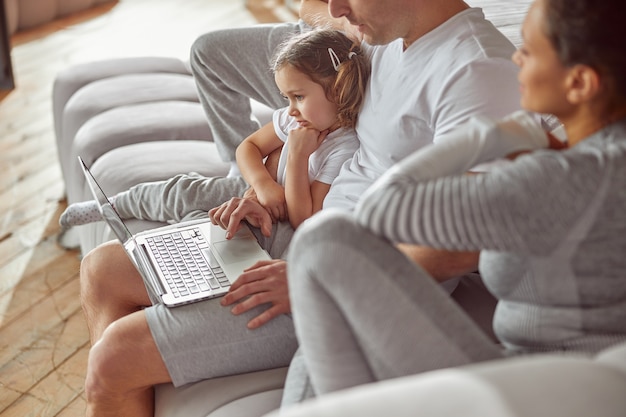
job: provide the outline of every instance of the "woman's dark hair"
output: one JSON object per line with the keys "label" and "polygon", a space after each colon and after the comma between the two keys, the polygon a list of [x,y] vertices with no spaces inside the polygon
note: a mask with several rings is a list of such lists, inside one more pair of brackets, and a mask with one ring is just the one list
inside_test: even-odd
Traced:
{"label": "woman's dark hair", "polygon": [[555,48],[563,65],[568,66],[583,64],[593,68],[608,81],[608,85],[612,90],[611,95],[621,101],[626,100],[626,0],[543,0],[544,9],[547,21],[545,29],[547,36]]}
{"label": "woman's dark hair", "polygon": [[293,37],[288,40],[279,47],[272,61],[272,69],[275,73],[286,65],[290,65],[309,77],[316,83],[323,87],[328,100],[336,104],[338,109],[338,121],[342,127],[354,127],[362,103],[370,73],[369,59],[365,56],[358,43],[339,31],[331,29],[315,29]]}

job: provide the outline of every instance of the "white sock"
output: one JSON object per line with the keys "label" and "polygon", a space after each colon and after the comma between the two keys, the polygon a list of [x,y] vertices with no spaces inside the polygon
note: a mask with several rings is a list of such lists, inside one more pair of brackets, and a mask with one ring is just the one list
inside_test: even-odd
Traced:
{"label": "white sock", "polygon": [[230,167],[227,177],[231,178],[233,177],[237,177],[241,176],[241,173],[236,162],[234,162],[234,161],[230,163]]}
{"label": "white sock", "polygon": [[[61,215],[59,219],[59,224],[64,228],[68,228],[72,226],[81,225],[95,222],[102,221],[102,217],[99,210],[97,202],[93,199],[88,201],[74,203],[67,207],[65,211]],[[114,196],[111,200],[111,204],[114,204]]]}

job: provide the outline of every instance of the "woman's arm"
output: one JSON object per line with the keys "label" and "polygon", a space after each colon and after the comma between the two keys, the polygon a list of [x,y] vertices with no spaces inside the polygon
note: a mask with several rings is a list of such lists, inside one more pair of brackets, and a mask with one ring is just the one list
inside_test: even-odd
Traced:
{"label": "woman's arm", "polygon": [[308,171],[309,167],[309,157],[319,146],[326,137],[327,132],[322,132],[309,128],[296,128],[289,132],[287,163],[285,181],[285,195],[289,221],[295,229],[305,220],[321,209],[323,200],[330,188],[330,184],[325,184],[318,181],[310,182]]}
{"label": "woman's arm", "polygon": [[286,215],[285,202],[285,195],[283,187],[278,184],[268,170],[264,163],[264,158],[276,150],[283,146],[283,142],[278,137],[275,132],[273,123],[270,122],[244,140],[238,147],[236,151],[236,160],[243,177],[253,189],[260,204],[267,209],[274,221],[284,219]]}
{"label": "woman's arm", "polygon": [[368,191],[361,200],[362,205],[368,201],[375,204],[375,197],[368,197],[379,189],[384,188],[388,182],[397,177],[401,177],[417,182],[448,176],[461,175],[469,171],[477,165],[523,152],[550,147],[549,135],[540,126],[539,122],[530,114],[524,111],[518,111],[496,122],[486,118],[473,117],[468,123],[441,137],[436,143],[423,147],[388,170]]}
{"label": "woman's arm", "polygon": [[[442,177],[462,175],[475,165],[503,157],[521,150],[531,150],[548,146],[548,138],[534,118],[523,112],[518,112],[498,122],[478,118],[441,138],[437,143],[424,147],[397,164],[384,175],[364,194],[356,208],[356,215],[359,223],[394,241],[424,244],[420,239],[416,240],[406,225],[410,223],[417,225],[427,222],[423,218],[427,213],[415,212],[416,204],[422,203],[432,208],[438,207],[436,212],[458,210],[458,207],[443,206],[443,201],[423,200],[432,197],[431,191],[439,185],[433,182],[425,183]],[[451,249],[466,250],[465,246]],[[429,186],[416,188],[422,183]]]}

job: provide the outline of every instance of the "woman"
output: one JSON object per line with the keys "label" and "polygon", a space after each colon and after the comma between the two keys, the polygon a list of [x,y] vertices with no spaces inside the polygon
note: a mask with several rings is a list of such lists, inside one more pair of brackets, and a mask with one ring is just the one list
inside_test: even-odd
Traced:
{"label": "woman", "polygon": [[[617,1],[599,2],[588,0],[537,0],[531,7],[523,25],[524,46],[512,57],[520,68],[521,105],[528,111],[553,114],[561,120],[567,133],[569,149],[536,151],[483,175],[455,175],[435,165],[433,156],[456,150],[442,142],[419,151],[395,167],[364,195],[353,218],[325,213],[309,221],[297,233],[292,247],[288,278],[296,331],[315,393],[320,394],[374,381],[507,356],[540,352],[594,352],[626,339],[626,120],[626,38],[625,33],[626,4]],[[428,273],[430,265],[414,266],[389,241],[462,251],[480,251],[480,271],[487,287],[499,301],[492,326],[500,343],[496,345],[448,296]],[[486,139],[510,134],[510,122],[479,121]],[[447,176],[433,179],[428,164]]]}

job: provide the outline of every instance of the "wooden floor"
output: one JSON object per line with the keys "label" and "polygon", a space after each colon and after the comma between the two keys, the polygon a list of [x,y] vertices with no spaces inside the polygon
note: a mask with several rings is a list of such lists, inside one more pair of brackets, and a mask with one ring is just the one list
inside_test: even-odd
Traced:
{"label": "wooden floor", "polygon": [[51,416],[71,417],[84,415],[83,384],[87,353],[89,347],[87,331],[80,307],[78,277],[79,260],[77,251],[65,251],[56,244],[58,216],[65,206],[63,200],[64,190],[57,158],[51,110],[52,81],[59,70],[75,63],[110,57],[152,55],[174,56],[186,59],[192,42],[198,35],[212,29],[285,19],[288,10],[280,8],[268,10],[273,2],[250,2],[250,9],[245,9],[243,1],[203,0],[121,0],[13,37],[13,65],[17,88],[0,96],[0,417]]}
{"label": "wooden floor", "polygon": [[[83,382],[89,342],[78,299],[78,252],[62,250],[56,243],[58,214],[64,209],[62,179],[57,158],[51,111],[52,80],[58,71],[72,64],[110,57],[152,55],[174,56],[186,59],[191,44],[198,35],[212,29],[289,19],[289,12],[270,0],[249,1],[250,9],[244,8],[242,0],[120,0],[85,13],[13,37],[13,63],[17,88],[9,93],[0,93],[0,417],[52,416],[71,417],[84,415]],[[501,25],[514,14],[519,21],[520,10],[525,10],[530,0],[474,0],[471,5],[486,6],[486,14]],[[505,26],[503,31],[515,40],[519,39],[518,28]]]}

